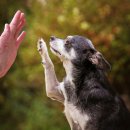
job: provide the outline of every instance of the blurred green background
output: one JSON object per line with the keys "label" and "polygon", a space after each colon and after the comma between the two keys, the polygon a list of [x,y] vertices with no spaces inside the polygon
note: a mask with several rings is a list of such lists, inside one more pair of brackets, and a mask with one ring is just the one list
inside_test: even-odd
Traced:
{"label": "blurred green background", "polygon": [[[0,0],[0,31],[2,32],[5,23],[9,23],[11,20],[15,12],[20,9],[26,14],[27,23],[26,24],[25,29],[27,33],[26,37],[19,50],[17,58],[13,66],[5,77],[0,79],[0,130],[66,130],[70,129],[68,124],[62,112],[63,110],[63,106],[55,101],[51,101],[50,99],[46,97],[45,89],[44,76],[44,72],[41,64],[41,60],[39,55],[37,51],[36,44],[39,37],[43,37],[48,43],[50,35],[54,35],[59,37],[64,38],[69,35],[82,35],[91,39],[96,47],[106,58],[112,66],[112,70],[108,73],[108,77],[113,87],[121,96],[124,100],[128,108],[130,109],[130,0],[108,0],[110,1],[102,0],[97,1],[95,0]],[[56,74],[57,74],[59,81],[61,81],[65,74],[64,70],[61,64],[57,58],[50,53],[52,59],[55,65]]]}

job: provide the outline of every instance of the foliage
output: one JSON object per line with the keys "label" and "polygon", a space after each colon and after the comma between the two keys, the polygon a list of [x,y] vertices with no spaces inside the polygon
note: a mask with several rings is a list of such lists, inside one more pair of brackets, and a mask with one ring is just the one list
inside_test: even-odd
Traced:
{"label": "foliage", "polygon": [[[126,100],[129,107],[130,89],[129,87],[130,83],[130,57],[130,13],[129,15],[130,7],[130,0],[108,0],[110,1],[102,0],[98,1],[92,0],[35,0],[0,0],[0,17],[1,15],[0,24],[1,24],[0,29],[2,33],[4,23],[5,23],[10,21],[14,13],[19,9],[25,12],[26,16],[27,22],[25,29],[27,33],[26,39],[21,46],[15,63],[11,69],[5,77],[0,80],[0,130],[59,130],[65,130],[69,129],[67,122],[62,113],[63,106],[56,102],[52,101],[46,97],[45,90],[44,77],[42,65],[40,63],[41,59],[37,51],[36,44],[39,37],[43,37],[48,43],[50,35],[53,35],[64,38],[68,35],[82,35],[91,39],[98,50],[100,50],[106,58],[112,65],[112,69],[108,76],[113,88],[117,90],[122,97]],[[62,65],[57,58],[50,53],[51,56],[55,65],[55,69],[60,82],[65,74]]]}

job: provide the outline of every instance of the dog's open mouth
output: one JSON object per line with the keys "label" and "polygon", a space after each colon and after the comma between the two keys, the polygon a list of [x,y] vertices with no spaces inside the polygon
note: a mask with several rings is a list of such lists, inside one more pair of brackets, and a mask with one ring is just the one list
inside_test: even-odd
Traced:
{"label": "dog's open mouth", "polygon": [[61,53],[52,47],[51,48],[53,52],[54,50],[54,52],[59,54],[60,56],[61,54]]}

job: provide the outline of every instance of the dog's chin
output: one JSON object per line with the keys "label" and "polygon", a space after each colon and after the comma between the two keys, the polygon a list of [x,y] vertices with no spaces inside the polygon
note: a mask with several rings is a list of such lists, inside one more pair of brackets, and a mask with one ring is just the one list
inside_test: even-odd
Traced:
{"label": "dog's chin", "polygon": [[51,52],[59,58],[61,62],[64,62],[65,58],[60,52],[55,49],[51,47],[50,48]]}

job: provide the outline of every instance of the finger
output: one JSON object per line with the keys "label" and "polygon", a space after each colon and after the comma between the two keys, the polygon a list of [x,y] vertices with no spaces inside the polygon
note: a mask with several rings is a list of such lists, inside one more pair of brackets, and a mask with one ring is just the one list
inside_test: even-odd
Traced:
{"label": "finger", "polygon": [[17,11],[12,20],[10,24],[11,32],[14,34],[18,25],[20,21],[21,11]]}
{"label": "finger", "polygon": [[20,18],[20,22],[17,27],[15,34],[14,38],[15,37],[16,39],[24,26],[25,24],[26,19],[25,21],[25,17],[24,13],[21,13]]}
{"label": "finger", "polygon": [[10,26],[7,24],[5,24],[5,27],[3,33],[1,35],[1,40],[0,38],[2,44],[3,43],[4,43],[8,41],[10,37]]}
{"label": "finger", "polygon": [[15,37],[16,39],[23,28],[25,24],[25,19],[23,19],[18,26],[15,34]]}
{"label": "finger", "polygon": [[25,19],[25,14],[23,13],[21,13],[20,17],[20,21],[24,19]]}
{"label": "finger", "polygon": [[16,45],[18,49],[20,45],[24,38],[26,34],[26,32],[24,30],[19,36],[16,41]]}

